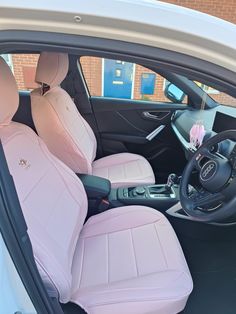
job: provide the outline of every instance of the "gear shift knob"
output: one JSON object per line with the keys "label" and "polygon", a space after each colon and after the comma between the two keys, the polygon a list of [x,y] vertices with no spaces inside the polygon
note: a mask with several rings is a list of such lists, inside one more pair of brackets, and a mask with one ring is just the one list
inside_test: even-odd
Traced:
{"label": "gear shift knob", "polygon": [[172,173],[168,176],[168,177],[166,185],[166,187],[169,191],[173,185],[178,184],[179,180],[179,178],[176,174]]}

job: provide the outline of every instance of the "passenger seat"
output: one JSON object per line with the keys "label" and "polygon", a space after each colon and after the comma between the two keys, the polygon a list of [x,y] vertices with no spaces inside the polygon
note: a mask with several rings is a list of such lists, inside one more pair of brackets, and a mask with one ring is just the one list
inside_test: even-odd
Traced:
{"label": "passenger seat", "polygon": [[136,186],[155,183],[155,177],[151,166],[145,158],[137,154],[125,153],[115,154],[96,160],[95,161],[97,145],[95,136],[91,128],[79,112],[69,94],[59,86],[67,75],[69,64],[68,55],[64,53],[43,52],[40,56],[38,63],[36,74],[36,82],[41,84],[41,88],[35,89],[31,94],[32,117],[37,131],[39,135],[47,145],[50,151],[71,168],[75,173],[96,175],[110,180],[113,188]]}

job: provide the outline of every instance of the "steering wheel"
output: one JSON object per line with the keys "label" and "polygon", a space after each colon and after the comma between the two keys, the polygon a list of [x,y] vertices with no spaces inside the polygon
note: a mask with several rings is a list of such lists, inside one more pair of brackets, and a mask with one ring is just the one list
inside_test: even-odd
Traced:
{"label": "steering wheel", "polygon": [[[212,152],[212,147],[225,140],[231,140],[236,141],[236,130],[230,130],[228,131],[224,131],[214,136],[201,145],[199,149],[194,154],[184,170],[180,185],[180,200],[182,207],[186,214],[196,220],[206,222],[215,222],[224,220],[236,214],[236,145],[228,158],[217,152]],[[193,185],[191,180],[194,168],[197,172],[197,179]]]}

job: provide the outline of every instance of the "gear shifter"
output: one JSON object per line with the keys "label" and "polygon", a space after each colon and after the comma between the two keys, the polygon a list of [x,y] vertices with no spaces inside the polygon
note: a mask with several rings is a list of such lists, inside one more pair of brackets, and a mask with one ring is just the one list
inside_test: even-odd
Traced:
{"label": "gear shifter", "polygon": [[173,185],[179,184],[180,177],[173,173],[168,176],[167,183],[162,185],[151,186],[149,189],[149,193],[152,194],[163,195],[168,196],[172,194],[174,194],[173,193],[172,189],[171,189]]}
{"label": "gear shifter", "polygon": [[176,184],[179,184],[179,180],[180,180],[178,176],[176,174],[172,173],[168,176],[167,182],[165,186],[165,187],[167,191],[171,191],[171,187]]}

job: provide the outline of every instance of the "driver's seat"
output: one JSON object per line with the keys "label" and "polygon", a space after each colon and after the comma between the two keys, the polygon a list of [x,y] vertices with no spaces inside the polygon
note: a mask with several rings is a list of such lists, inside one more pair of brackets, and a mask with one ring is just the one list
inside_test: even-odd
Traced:
{"label": "driver's seat", "polygon": [[192,289],[192,280],[183,253],[173,229],[165,217],[157,211],[151,208],[140,206],[132,206],[115,208],[98,215],[93,216],[84,224],[87,211],[87,198],[83,186],[77,176],[65,165],[50,153],[43,141],[27,126],[10,121],[18,107],[19,98],[15,81],[12,74],[4,60],[0,57],[0,136],[10,171],[13,177],[25,219],[28,226],[28,232],[31,240],[36,263],[42,278],[47,288],[56,292],[61,303],[66,303],[71,301],[79,305],[89,313],[97,314],[122,313],[137,314],[146,313],[173,314],[182,311]]}

